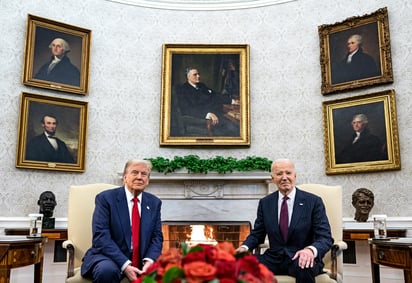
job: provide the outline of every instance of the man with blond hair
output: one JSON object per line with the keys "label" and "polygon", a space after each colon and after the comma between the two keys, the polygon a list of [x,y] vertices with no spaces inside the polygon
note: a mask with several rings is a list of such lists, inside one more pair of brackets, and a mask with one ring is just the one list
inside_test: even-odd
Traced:
{"label": "man with blond hair", "polygon": [[[133,159],[126,162],[123,174],[124,186],[104,191],[97,195],[95,199],[95,208],[92,220],[92,230],[93,234],[92,247],[86,252],[81,269],[81,276],[100,283],[118,283],[126,276],[130,282],[136,281],[138,277],[146,272],[150,266],[161,254],[163,239],[161,224],[161,209],[162,201],[154,195],[144,191],[148,185],[152,166],[150,161]],[[139,227],[136,233],[134,227],[136,223]]]}

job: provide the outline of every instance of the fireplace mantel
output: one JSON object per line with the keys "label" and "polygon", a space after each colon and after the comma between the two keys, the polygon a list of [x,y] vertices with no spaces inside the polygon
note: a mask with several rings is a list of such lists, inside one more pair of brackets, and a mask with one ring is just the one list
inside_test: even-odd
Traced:
{"label": "fireplace mantel", "polygon": [[212,172],[205,174],[181,172],[163,173],[151,172],[150,185],[146,190],[156,195],[162,199],[259,199],[271,192],[271,180],[269,172],[259,171],[249,171],[247,172],[234,172],[225,174],[221,174]]}
{"label": "fireplace mantel", "polygon": [[266,183],[271,181],[270,174],[269,172],[259,171],[250,171],[246,172],[234,172],[223,174],[211,172],[203,174],[199,173],[176,172],[168,173],[167,174],[163,173],[152,172],[150,178],[151,182],[173,181],[190,180],[231,180],[235,181],[252,180],[259,182]]}

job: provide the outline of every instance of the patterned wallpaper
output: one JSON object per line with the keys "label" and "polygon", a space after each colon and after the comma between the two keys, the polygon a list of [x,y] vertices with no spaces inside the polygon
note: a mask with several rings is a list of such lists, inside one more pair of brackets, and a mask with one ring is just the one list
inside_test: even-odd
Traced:
{"label": "patterned wallpaper", "polygon": [[[69,185],[98,182],[117,183],[117,172],[121,171],[126,160],[132,158],[196,154],[203,158],[219,155],[241,158],[252,155],[270,158],[288,157],[296,162],[298,173],[298,183],[316,182],[330,184],[341,184],[344,189],[344,217],[351,217],[355,214],[351,202],[351,192],[360,187],[367,187],[375,193],[375,206],[371,213],[385,213],[393,217],[411,216],[410,194],[411,171],[412,131],[410,127],[412,61],[412,30],[412,2],[400,0],[352,1],[349,6],[344,0],[328,1],[303,0],[257,8],[222,11],[183,11],[146,8],[100,0],[42,1],[41,5],[35,0],[16,1],[0,0],[0,23],[3,28],[0,40],[0,72],[2,76],[0,83],[0,173],[3,178],[0,193],[0,216],[24,216],[38,210],[37,199],[42,190],[51,190],[56,193],[58,205],[54,217],[66,217]],[[217,148],[159,147],[160,90],[161,80],[161,55],[163,43],[237,43],[250,45],[250,72],[251,148]],[[402,171],[325,176],[322,119],[322,101],[359,95],[395,88],[402,164]],[[339,22],[349,17],[365,15],[386,6],[389,13],[393,65],[395,82],[390,85],[372,87],[323,97],[320,91],[321,79],[320,75],[318,25]],[[15,163],[20,95],[22,91],[89,102],[89,113],[86,158],[86,172],[82,173],[16,169]],[[83,96],[24,86],[21,82],[27,13],[93,30],[89,95]]]}

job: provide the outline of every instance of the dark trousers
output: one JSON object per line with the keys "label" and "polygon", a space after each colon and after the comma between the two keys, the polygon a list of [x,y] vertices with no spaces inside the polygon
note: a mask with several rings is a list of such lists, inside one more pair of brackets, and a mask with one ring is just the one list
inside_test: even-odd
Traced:
{"label": "dark trousers", "polygon": [[120,282],[123,277],[121,270],[118,267],[113,261],[109,259],[105,259],[96,263],[93,267],[84,277],[89,278],[87,279],[92,279],[93,283],[116,283]]}
{"label": "dark trousers", "polygon": [[293,261],[292,261],[290,257],[286,255],[274,255],[267,252],[263,254],[257,255],[259,262],[263,264],[276,275],[288,275],[296,278],[296,283],[315,283],[315,276],[321,273],[323,268],[323,264],[320,264],[316,258],[313,268],[305,268],[303,269],[298,266],[298,259]]}

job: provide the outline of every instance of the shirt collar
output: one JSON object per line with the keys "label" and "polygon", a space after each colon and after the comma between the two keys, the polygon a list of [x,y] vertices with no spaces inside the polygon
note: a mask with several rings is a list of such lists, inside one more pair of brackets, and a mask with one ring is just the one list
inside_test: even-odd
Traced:
{"label": "shirt collar", "polygon": [[[134,196],[128,189],[126,185],[124,185],[125,193],[126,193],[126,197],[128,201],[132,201],[134,197]],[[142,193],[140,193],[137,197],[140,203],[141,203],[142,197]]]}
{"label": "shirt collar", "polygon": [[[296,194],[296,187],[294,187],[291,192],[287,195],[292,202],[293,204]],[[279,190],[278,192],[279,196],[279,200],[282,200],[284,196]]]}

